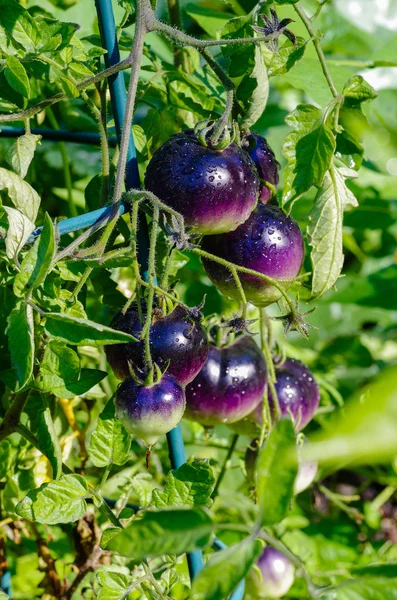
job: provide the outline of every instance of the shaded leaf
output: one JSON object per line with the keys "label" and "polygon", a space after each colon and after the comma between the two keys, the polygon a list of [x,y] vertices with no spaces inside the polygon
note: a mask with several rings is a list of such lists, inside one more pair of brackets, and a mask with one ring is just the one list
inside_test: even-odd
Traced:
{"label": "shaded leaf", "polygon": [[248,89],[251,85],[255,85],[250,91],[248,99],[244,102],[245,112],[241,122],[241,127],[248,129],[254,125],[262,115],[266,107],[269,94],[269,86],[268,75],[264,57],[263,50],[261,45],[256,45],[255,50],[255,65],[251,73],[245,76],[237,91],[238,98],[242,100],[243,89],[248,83]]}
{"label": "shaded leaf", "polygon": [[17,138],[10,148],[7,154],[6,159],[8,163],[20,177],[24,178],[26,175],[31,162],[34,156],[35,150],[41,139],[41,135],[36,135],[29,133],[27,133]]}
{"label": "shaded leaf", "polygon": [[59,479],[62,474],[62,453],[57,434],[54,425],[50,409],[48,407],[41,411],[38,416],[38,436],[40,447],[40,449],[48,459],[52,467],[54,479]]}
{"label": "shaded leaf", "polygon": [[31,233],[35,229],[35,225],[24,215],[20,211],[10,207],[4,206],[3,208],[7,214],[8,218],[8,228],[5,241],[6,253],[9,258],[15,259],[18,255]]}
{"label": "shaded leaf", "polygon": [[[342,239],[343,213],[348,205],[357,206],[357,202],[352,192],[347,188],[343,171],[332,167],[329,172],[325,175],[323,183],[316,196],[310,218],[310,224],[308,228],[308,233],[310,237],[310,246],[312,247],[311,260],[313,268],[312,289],[312,296],[315,297],[323,294],[335,284],[341,272],[344,260]],[[354,171],[347,173],[356,175]]]}
{"label": "shaded leaf", "polygon": [[17,275],[14,281],[13,289],[15,294],[20,297],[37,287],[42,283],[49,271],[52,265],[56,250],[55,234],[53,224],[48,214],[46,213],[42,232],[23,260],[21,270]]}
{"label": "shaded leaf", "polygon": [[217,600],[228,597],[246,575],[253,564],[259,556],[263,548],[263,544],[258,540],[252,540],[248,539],[238,544],[232,546],[213,555],[203,570],[195,577],[192,588],[192,600]]}
{"label": "shaded leaf", "polygon": [[97,600],[128,600],[133,597],[127,592],[128,588],[131,584],[131,579],[127,576],[121,573],[108,571],[106,572],[100,572],[96,574],[98,580],[101,587],[97,596]]}
{"label": "shaded leaf", "polygon": [[81,475],[69,474],[62,476],[59,480],[44,484],[37,489],[31,490],[23,500],[19,502],[16,508],[17,514],[23,518],[45,524],[51,525],[74,522],[83,516],[86,510],[86,498],[91,496],[86,480]]}
{"label": "shaded leaf", "polygon": [[16,208],[31,221],[35,222],[40,203],[40,197],[34,189],[17,174],[4,168],[0,168],[0,190],[7,190],[8,195]]}
{"label": "shaded leaf", "polygon": [[329,167],[335,148],[335,138],[331,130],[324,121],[324,114],[322,110],[310,105],[301,104],[286,118],[286,122],[293,130],[286,138],[283,145],[283,154],[288,162],[284,175],[284,182],[283,203],[296,199],[306,192],[313,186],[321,186],[325,174]]}
{"label": "shaded leaf", "polygon": [[30,92],[30,86],[28,77],[25,69],[21,62],[15,57],[11,55],[7,57],[6,62],[6,67],[4,73],[7,80],[9,84],[17,93],[21,94],[24,98],[29,98]]}
{"label": "shaded leaf", "polygon": [[75,345],[93,345],[95,346],[127,342],[138,341],[132,336],[86,319],[78,318],[60,313],[45,313],[46,320],[45,329],[49,336],[58,338]]}
{"label": "shaded leaf", "polygon": [[96,427],[91,436],[88,451],[90,457],[95,466],[99,467],[103,467],[114,464],[119,465],[125,464],[129,457],[129,451],[131,443],[131,436],[124,428],[119,420],[115,418],[115,409],[113,399],[110,399],[101,414],[99,415]]}
{"label": "shaded leaf", "polygon": [[20,300],[16,305],[7,318],[8,327],[7,325],[8,344],[12,360],[12,364],[17,373],[18,389],[22,389],[28,382],[33,374],[34,358],[35,350],[33,312],[31,306]]}
{"label": "shaded leaf", "polygon": [[294,454],[290,449],[296,446],[294,428],[291,419],[282,419],[273,428],[258,457],[256,465],[257,488],[258,502],[260,506],[262,525],[273,525],[281,521],[286,515],[289,509],[290,502],[294,494],[294,484],[298,469],[296,449]]}
{"label": "shaded leaf", "polygon": [[179,468],[168,473],[164,490],[154,489],[152,497],[152,504],[158,508],[168,506],[192,506],[196,505],[207,506],[211,504],[211,495],[214,487],[215,481],[214,475],[211,467],[208,462],[200,461],[196,461],[192,463],[185,463]]}
{"label": "shaded leaf", "polygon": [[210,542],[215,525],[207,512],[199,508],[185,509],[164,509],[160,511],[150,510],[144,512],[115,537],[107,544],[106,548],[117,552],[125,556],[132,556],[136,561],[165,554],[173,554],[177,555],[207,546]]}

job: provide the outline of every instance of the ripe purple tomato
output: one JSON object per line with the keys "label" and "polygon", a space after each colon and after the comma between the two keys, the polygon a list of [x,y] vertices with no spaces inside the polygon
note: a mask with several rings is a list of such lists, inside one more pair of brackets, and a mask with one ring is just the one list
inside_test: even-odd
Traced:
{"label": "ripe purple tomato", "polygon": [[192,130],[187,130],[172,137],[155,152],[147,168],[145,179],[145,188],[154,193],[166,204],[182,214],[187,225],[195,228],[203,234],[224,233],[235,229],[249,217],[257,202],[259,187],[259,180],[254,164],[245,151],[233,143],[223,150],[215,150],[201,145]]}
{"label": "ripe purple tomato", "polygon": [[193,382],[186,387],[186,398],[187,402],[185,416],[204,425],[211,426],[217,424],[238,421],[251,412],[260,402],[264,392],[266,380],[266,368],[262,353],[251,337],[246,336],[239,339],[232,344],[222,348],[210,345],[208,359],[204,366]]}
{"label": "ripe purple tomato", "polygon": [[[288,359],[275,369],[277,382],[275,384],[280,408],[282,416],[289,416],[293,419],[296,431],[302,430],[312,419],[318,407],[320,399],[320,394],[318,385],[308,367],[298,360],[292,359]],[[231,425],[233,430],[244,435],[248,435],[257,436],[262,423],[262,404],[260,403],[253,412],[240,422]],[[271,410],[273,405],[271,394],[269,392],[269,402]]]}
{"label": "ripe purple tomato", "polygon": [[185,407],[185,393],[182,387],[172,375],[165,373],[158,382],[150,386],[145,386],[136,382],[131,376],[124,380],[118,387],[115,398],[116,415],[128,432],[143,440],[145,444],[149,447],[156,443],[160,436],[170,431],[177,426],[183,415]]}
{"label": "ripe purple tomato", "polygon": [[[165,368],[168,361],[170,362],[167,372],[174,376],[181,384],[185,385],[193,380],[204,364],[208,355],[208,342],[206,332],[200,323],[193,319],[183,307],[177,306],[169,315],[158,319],[151,325],[150,339],[152,359],[161,369]],[[133,367],[144,372],[144,342],[140,341],[123,344],[110,345],[105,347],[107,359],[116,376],[120,379],[124,379],[130,375],[127,361],[131,361]],[[111,324],[112,328],[138,336],[142,333],[137,307],[132,307],[124,316],[121,312],[116,315]]]}
{"label": "ripe purple tomato", "polygon": [[247,578],[247,590],[252,598],[259,599],[280,598],[287,594],[293,583],[295,570],[293,565],[287,557],[272,547],[267,546],[257,561],[256,568],[251,569]]}
{"label": "ripe purple tomato", "polygon": [[266,186],[266,182],[277,188],[279,181],[279,176],[278,172],[280,165],[276,159],[274,154],[267,142],[265,138],[251,132],[244,140],[243,147],[252,159],[256,167],[260,180],[260,190],[259,199],[264,205],[270,200],[273,194],[270,188]]}
{"label": "ripe purple tomato", "polygon": [[[285,287],[297,276],[301,268],[304,256],[303,238],[299,227],[296,222],[286,215],[279,208],[260,204],[252,214],[248,220],[234,231],[223,235],[209,236],[204,237],[202,241],[203,250],[241,266],[258,271],[277,280]],[[242,284],[248,301],[258,306],[266,306],[278,300],[282,293],[269,283],[252,275],[239,273]],[[203,259],[203,265],[210,279],[222,293],[229,297],[239,299],[239,295],[232,275],[227,268],[209,259]]]}

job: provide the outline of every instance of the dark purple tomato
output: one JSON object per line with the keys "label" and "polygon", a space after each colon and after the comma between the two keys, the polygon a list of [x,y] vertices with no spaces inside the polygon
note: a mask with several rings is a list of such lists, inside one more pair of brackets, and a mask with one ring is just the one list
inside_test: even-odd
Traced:
{"label": "dark purple tomato", "polygon": [[[298,224],[277,207],[260,204],[251,215],[249,219],[234,231],[226,234],[213,236],[205,236],[202,241],[203,250],[241,266],[258,271],[263,274],[275,279],[285,287],[297,276],[301,268],[304,256],[303,238]],[[278,300],[282,293],[269,283],[253,275],[239,273],[242,284],[248,301],[258,306],[266,306]],[[209,259],[203,259],[203,265],[210,279],[222,293],[229,297],[239,299],[239,295],[233,276],[227,268]]]}
{"label": "dark purple tomato", "polygon": [[[276,375],[276,381],[275,386],[282,416],[289,416],[293,419],[296,431],[302,430],[312,419],[318,407],[320,399],[320,394],[318,385],[308,367],[298,360],[292,359],[288,359],[275,369]],[[233,430],[244,435],[258,435],[262,422],[262,404],[259,404],[253,412],[240,422],[232,425]],[[269,392],[269,401],[271,410],[273,406],[271,394]]]}
{"label": "dark purple tomato", "polygon": [[131,376],[124,380],[118,387],[115,398],[116,416],[122,423],[126,430],[142,440],[149,447],[156,443],[160,436],[167,433],[179,424],[185,410],[185,393],[182,387],[172,375],[165,373],[158,382],[150,386],[145,386],[136,382]]}
{"label": "dark purple tomato", "polygon": [[247,590],[251,598],[258,599],[280,598],[286,595],[294,582],[294,574],[295,570],[293,565],[287,557],[277,550],[267,545],[256,564],[257,569],[251,569],[247,578]]}
{"label": "dark purple tomato", "polygon": [[260,188],[259,199],[264,205],[270,200],[273,194],[271,190],[265,183],[269,183],[277,189],[279,181],[279,176],[278,172],[280,165],[276,159],[274,154],[267,142],[265,138],[251,132],[244,140],[243,147],[252,159],[256,167],[260,180]]}
{"label": "dark purple tomato", "polygon": [[223,150],[215,150],[201,145],[192,130],[187,130],[172,137],[155,152],[147,168],[145,178],[145,188],[159,197],[163,202],[183,215],[186,225],[193,227],[203,234],[224,233],[235,229],[249,217],[257,202],[259,187],[259,180],[254,164],[245,151],[233,143]]}
{"label": "dark purple tomato", "polygon": [[187,403],[185,417],[207,426],[238,421],[251,412],[260,402],[264,392],[266,380],[266,368],[262,353],[254,341],[246,335],[228,346],[221,348],[211,345],[206,363],[193,382],[186,387],[186,397]]}
{"label": "dark purple tomato", "polygon": [[[151,327],[150,335],[151,353],[153,361],[162,369],[166,367],[168,361],[170,361],[167,372],[174,376],[181,384],[185,385],[193,380],[204,364],[208,355],[208,342],[206,333],[201,324],[193,320],[186,310],[178,305],[170,314],[155,321]],[[140,341],[123,344],[107,345],[105,349],[107,359],[116,376],[120,379],[124,379],[130,375],[127,361],[131,361],[133,367],[141,371],[145,371],[144,358],[144,342]],[[124,316],[121,312],[116,315],[111,324],[114,329],[139,336],[141,329],[137,307],[131,307]]]}

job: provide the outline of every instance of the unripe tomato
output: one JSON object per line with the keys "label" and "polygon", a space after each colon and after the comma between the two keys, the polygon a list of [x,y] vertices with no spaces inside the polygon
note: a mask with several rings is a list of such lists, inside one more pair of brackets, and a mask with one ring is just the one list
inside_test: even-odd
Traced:
{"label": "unripe tomato", "polygon": [[115,398],[116,415],[127,431],[139,438],[149,447],[156,443],[160,436],[167,433],[177,426],[182,418],[185,407],[185,394],[183,388],[172,375],[165,373],[159,381],[150,386],[146,386],[129,377],[122,382],[117,390]]}
{"label": "unripe tomato", "polygon": [[261,599],[267,599],[280,598],[287,594],[293,583],[295,570],[293,565],[289,559],[280,552],[269,546],[267,546],[257,561],[256,568],[251,569],[247,578],[247,590],[251,598],[256,600]]}

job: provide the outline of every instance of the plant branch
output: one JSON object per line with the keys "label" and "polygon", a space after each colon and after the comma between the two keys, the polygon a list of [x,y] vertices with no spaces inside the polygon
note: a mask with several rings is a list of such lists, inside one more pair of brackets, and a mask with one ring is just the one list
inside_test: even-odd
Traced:
{"label": "plant branch", "polygon": [[311,38],[321,65],[322,70],[327,81],[332,94],[335,98],[338,96],[338,92],[334,83],[322,48],[318,35],[313,26],[312,22],[306,14],[302,7],[298,4],[294,4],[293,7],[295,11],[305,26]]}
{"label": "plant branch", "polygon": [[234,434],[230,445],[227,452],[224,460],[217,480],[212,494],[212,498],[215,499],[219,492],[219,489],[225,475],[230,460],[232,456],[239,438],[239,434]]}
{"label": "plant branch", "polygon": [[13,402],[10,407],[7,411],[5,415],[3,420],[0,425],[0,442],[14,432],[19,424],[20,418],[26,404],[29,394],[30,390],[26,390],[15,395],[14,396]]}

